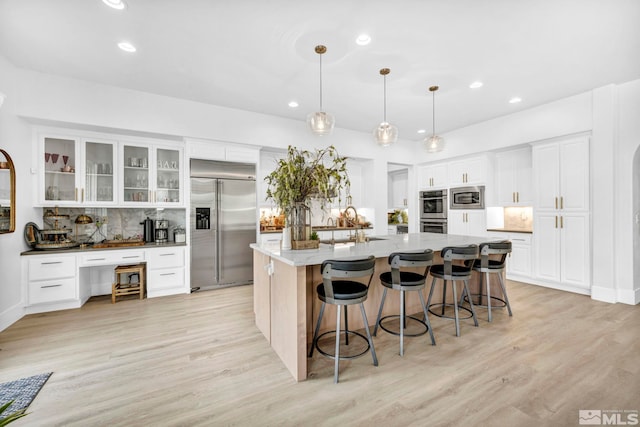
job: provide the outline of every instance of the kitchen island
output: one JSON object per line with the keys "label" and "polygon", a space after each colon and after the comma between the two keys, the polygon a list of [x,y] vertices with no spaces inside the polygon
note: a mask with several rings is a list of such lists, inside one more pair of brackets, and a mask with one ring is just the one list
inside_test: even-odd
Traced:
{"label": "kitchen island", "polygon": [[[317,318],[321,304],[316,295],[316,287],[322,281],[320,266],[324,260],[371,256],[376,256],[376,271],[371,282],[368,298],[364,304],[370,324],[375,323],[383,289],[379,281],[379,274],[389,270],[388,257],[392,252],[431,249],[438,254],[434,259],[439,260],[439,251],[444,247],[477,244],[487,241],[487,237],[478,237],[430,233],[416,233],[383,236],[365,243],[321,244],[319,249],[282,251],[278,242],[250,245],[254,252],[254,310],[256,324],[296,380],[301,381],[307,378],[307,353],[312,340],[314,324]],[[320,331],[335,329],[335,306],[327,305]],[[391,292],[385,304],[383,315],[399,313],[399,299]],[[421,311],[418,295],[407,295],[406,312],[410,314]],[[353,330],[363,328],[362,319],[357,309],[349,312],[349,327]]]}

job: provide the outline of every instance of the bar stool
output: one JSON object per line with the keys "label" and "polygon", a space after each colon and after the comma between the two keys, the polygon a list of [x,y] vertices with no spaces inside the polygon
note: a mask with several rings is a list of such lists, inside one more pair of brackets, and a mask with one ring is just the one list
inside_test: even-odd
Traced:
{"label": "bar stool", "polygon": [[[419,336],[424,334],[428,331],[431,338],[432,345],[435,345],[435,340],[429,320],[422,290],[424,289],[429,269],[433,262],[433,252],[430,248],[423,251],[411,252],[399,252],[390,254],[389,258],[389,263],[391,267],[391,271],[380,274],[380,282],[385,287],[380,305],[373,335],[376,336],[379,327],[389,333],[400,336],[400,355],[403,356],[404,352],[404,336]],[[417,291],[419,296],[424,314],[424,321],[413,316],[407,316],[405,312],[405,291]],[[392,289],[400,291],[400,314],[381,317],[388,289]],[[419,333],[405,333],[406,323],[408,319],[419,322],[426,329]],[[399,318],[399,333],[388,329],[381,323],[388,318]],[[425,267],[424,274],[400,270],[405,267]]]}
{"label": "bar stool", "polygon": [[[456,336],[460,336],[459,309],[467,310],[471,315],[462,319],[473,318],[475,326],[479,326],[473,303],[469,300],[470,309],[459,305],[457,293],[456,282],[462,282],[464,291],[465,289],[468,295],[468,282],[471,277],[473,262],[478,256],[478,245],[470,245],[462,247],[446,247],[441,250],[441,256],[444,262],[443,264],[436,264],[431,267],[430,273],[433,277],[427,304],[429,312],[439,317],[455,319]],[[437,278],[443,280],[442,303],[431,304],[431,302]],[[452,282],[453,303],[446,303],[447,280]],[[445,315],[445,306],[454,306],[454,316]],[[438,307],[439,305],[442,309],[440,314],[432,311],[432,307]],[[464,265],[453,264],[453,261],[465,261]]]}
{"label": "bar stool", "polygon": [[[471,299],[475,299],[474,306],[487,308],[488,312],[488,322],[492,322],[492,299],[501,302],[503,305],[497,307],[507,307],[509,316],[513,316],[503,279],[503,275],[506,265],[506,257],[512,250],[512,243],[508,241],[482,243],[479,247],[480,258],[475,260],[473,264],[473,270],[480,273],[479,294],[471,294]],[[490,274],[497,274],[499,283],[504,299],[491,295]],[[463,292],[461,298],[468,302],[470,298]],[[482,277],[486,277],[486,294],[483,293],[484,282]],[[501,255],[499,260],[488,258],[492,255]],[[483,297],[486,297],[486,305],[483,305]]]}
{"label": "bar stool", "polygon": [[[371,350],[374,366],[378,366],[378,362],[370,332],[363,303],[367,298],[369,285],[373,276],[375,264],[375,256],[362,259],[336,260],[327,260],[322,263],[321,268],[323,282],[317,286],[318,298],[323,301],[315,330],[309,357],[313,356],[314,346],[323,355],[335,359],[334,378],[334,383],[338,383],[339,365],[339,359],[351,359],[364,355],[367,351]],[[352,356],[340,356],[340,337],[341,309],[344,305],[345,329],[345,345],[349,345],[349,333],[367,340],[367,348],[360,353]],[[347,307],[359,303],[367,337],[355,331],[349,331],[347,319],[348,314]],[[336,322],[336,330],[326,332],[318,336],[319,331],[326,304],[335,304],[337,313]],[[335,342],[335,353],[333,354],[323,351],[317,343],[323,336],[335,332],[336,337]],[[368,276],[368,280],[366,284],[353,280],[333,280],[334,278],[345,279],[361,278]]]}

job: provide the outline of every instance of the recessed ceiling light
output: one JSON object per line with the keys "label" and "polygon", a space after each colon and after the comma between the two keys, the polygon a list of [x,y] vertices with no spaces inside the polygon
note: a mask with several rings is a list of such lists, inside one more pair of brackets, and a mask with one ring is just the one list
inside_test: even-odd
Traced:
{"label": "recessed ceiling light", "polygon": [[421,129],[416,132],[419,134],[425,134],[426,132],[426,130],[425,129]]}
{"label": "recessed ceiling light", "polygon": [[483,83],[479,81],[475,81],[468,86],[473,89],[479,88],[483,86]]}
{"label": "recessed ceiling light", "polygon": [[300,105],[295,101],[290,101],[288,104],[289,107],[292,108],[296,108]]}
{"label": "recessed ceiling light", "polygon": [[369,35],[365,34],[361,34],[357,37],[356,42],[357,44],[361,46],[363,46],[367,45],[371,42],[371,38]]}
{"label": "recessed ceiling light", "polygon": [[509,100],[509,103],[513,104],[518,103],[522,101],[522,99],[518,97],[514,97]]}
{"label": "recessed ceiling light", "polygon": [[105,4],[112,8],[119,10],[123,10],[125,8],[126,4],[121,0],[102,0]]}
{"label": "recessed ceiling light", "polygon": [[126,52],[130,52],[131,53],[136,52],[136,47],[131,44],[132,43],[126,42],[120,42],[119,44],[118,42],[118,47],[122,50]]}

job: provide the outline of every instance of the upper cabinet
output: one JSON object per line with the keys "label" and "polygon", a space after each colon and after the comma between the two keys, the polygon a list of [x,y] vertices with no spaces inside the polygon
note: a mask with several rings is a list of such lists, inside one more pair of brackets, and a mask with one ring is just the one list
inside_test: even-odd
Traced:
{"label": "upper cabinet", "polygon": [[449,162],[448,166],[449,178],[449,185],[453,187],[458,186],[485,184],[487,183],[488,172],[491,168],[490,159],[488,155],[483,154],[459,160]]}
{"label": "upper cabinet", "polygon": [[44,206],[94,206],[98,207],[144,205],[182,206],[184,202],[183,190],[184,166],[183,147],[143,142],[125,142],[94,136],[75,135],[71,136],[53,131],[42,131],[37,138],[38,149],[37,160],[38,179],[37,204]]}
{"label": "upper cabinet", "polygon": [[531,206],[533,202],[532,185],[532,155],[530,146],[524,148],[496,153],[495,157],[496,175],[497,204],[501,206]]}
{"label": "upper cabinet", "polygon": [[38,171],[39,181],[38,197],[40,204],[47,205],[55,204],[63,206],[95,204],[106,205],[112,205],[116,204],[115,191],[115,173],[117,142],[113,141],[96,139],[87,139],[57,135],[53,136],[45,135],[39,137]]}
{"label": "upper cabinet", "polygon": [[122,205],[143,205],[148,204],[168,206],[177,205],[182,205],[184,201],[183,190],[183,149],[155,144],[143,144],[126,142],[121,145],[122,182],[121,201]]}
{"label": "upper cabinet", "polygon": [[388,173],[388,209],[402,209],[407,208],[408,202],[408,172],[407,168],[402,170],[393,171]]}
{"label": "upper cabinet", "polygon": [[533,150],[533,163],[537,166],[533,175],[535,188],[535,207],[539,210],[556,210],[580,212],[589,211],[589,138],[578,138],[566,141],[535,146]]}
{"label": "upper cabinet", "polygon": [[439,163],[437,164],[422,165],[418,170],[419,180],[419,189],[424,190],[434,188],[446,188],[448,184],[448,168],[447,163]]}

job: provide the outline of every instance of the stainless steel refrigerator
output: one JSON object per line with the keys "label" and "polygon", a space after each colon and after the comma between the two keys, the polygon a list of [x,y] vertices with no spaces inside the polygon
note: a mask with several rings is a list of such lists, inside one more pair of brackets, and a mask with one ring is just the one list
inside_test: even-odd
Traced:
{"label": "stainless steel refrigerator", "polygon": [[205,290],[225,286],[253,283],[252,249],[248,245],[256,241],[256,198],[255,165],[192,159],[190,163],[191,189],[190,207],[191,239],[191,288]]}

